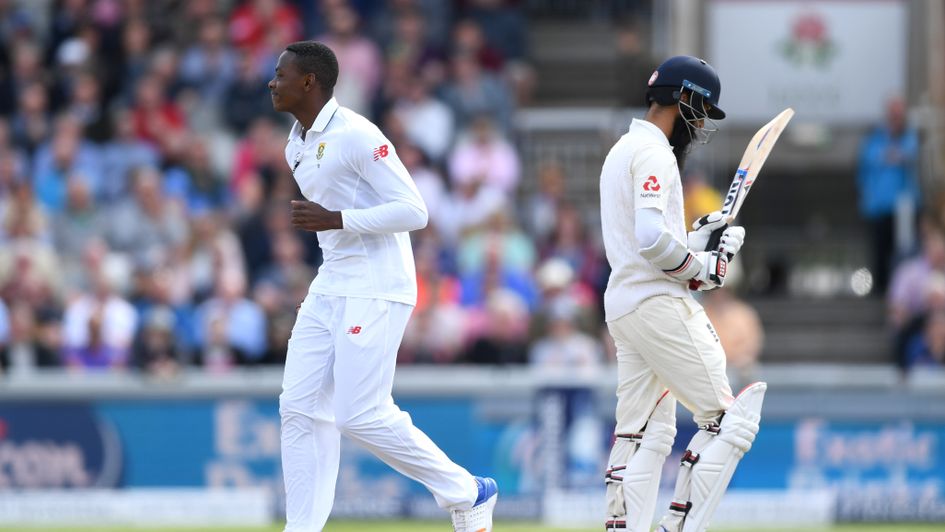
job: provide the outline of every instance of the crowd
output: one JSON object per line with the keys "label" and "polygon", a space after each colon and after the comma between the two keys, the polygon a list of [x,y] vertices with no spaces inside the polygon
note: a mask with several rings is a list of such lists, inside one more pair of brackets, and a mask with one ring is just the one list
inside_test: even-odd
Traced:
{"label": "crowd", "polygon": [[568,368],[592,367],[605,361],[599,306],[607,275],[606,263],[581,211],[564,199],[564,172],[552,161],[542,166],[536,192],[521,193],[522,163],[511,139],[511,111],[529,99],[532,82],[521,2],[497,0],[318,0],[159,0],[0,0],[0,371],[14,375],[34,368],[62,366],[78,371],[135,369],[168,376],[189,365],[220,373],[238,365],[282,364],[295,313],[321,260],[314,234],[294,231],[288,222],[289,201],[301,197],[283,156],[289,117],[273,114],[266,84],[279,54],[289,42],[312,37],[330,45],[339,57],[342,72],[335,93],[339,101],[383,126],[430,208],[430,226],[414,235],[420,297],[400,354],[401,363],[535,364]]}

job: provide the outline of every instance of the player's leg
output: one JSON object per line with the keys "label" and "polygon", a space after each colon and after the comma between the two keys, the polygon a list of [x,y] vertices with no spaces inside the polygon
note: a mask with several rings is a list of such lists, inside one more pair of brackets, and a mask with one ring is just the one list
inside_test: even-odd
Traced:
{"label": "player's leg", "polygon": [[333,503],[340,456],[340,434],[335,425],[331,403],[333,387],[332,363],[334,358],[331,333],[320,317],[330,314],[330,305],[326,298],[309,294],[301,307],[289,342],[280,402],[282,463],[286,494],[286,532],[317,532],[322,530],[328,518]]}
{"label": "player's leg", "polygon": [[652,523],[663,464],[671,450],[676,431],[675,420],[675,400],[668,392],[633,346],[633,337],[628,335],[622,319],[607,324],[617,347],[618,377],[615,441],[611,453],[605,478],[607,490],[607,506],[608,518],[604,529],[608,531],[648,531]]}
{"label": "player's leg", "polygon": [[453,462],[422,432],[414,426],[409,416],[395,405],[391,396],[397,352],[413,306],[376,299],[344,298],[344,312],[333,316],[337,330],[335,341],[335,391],[334,410],[337,426],[345,435],[359,443],[399,472],[421,483],[431,491],[440,507],[451,509],[469,509],[479,496],[476,479],[463,468]]}
{"label": "player's leg", "polygon": [[660,523],[669,532],[701,530],[705,527],[727,486],[738,460],[747,451],[757,432],[764,386],[749,387],[750,393],[736,405],[725,372],[725,356],[715,332],[700,305],[693,300],[677,298],[652,298],[641,305],[642,312],[628,323],[641,355],[674,396],[691,412],[700,429],[689,444],[677,480],[676,490],[670,511]]}

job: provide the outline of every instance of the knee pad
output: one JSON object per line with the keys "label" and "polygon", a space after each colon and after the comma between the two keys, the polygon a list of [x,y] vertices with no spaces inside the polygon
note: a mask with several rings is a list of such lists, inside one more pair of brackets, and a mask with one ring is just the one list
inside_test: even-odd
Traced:
{"label": "knee pad", "polygon": [[725,412],[719,424],[701,427],[690,443],[682,459],[673,499],[669,511],[659,523],[665,532],[701,532],[705,530],[729,483],[739,461],[751,447],[759,429],[760,416],[767,383],[759,382],[751,385],[741,392],[729,410]]}
{"label": "knee pad", "polygon": [[663,464],[671,451],[676,432],[675,421],[675,399],[666,394],[658,403],[640,434],[619,434],[611,453],[610,466],[605,477],[607,488],[607,510],[609,518],[605,525],[605,530],[648,531],[652,522]]}

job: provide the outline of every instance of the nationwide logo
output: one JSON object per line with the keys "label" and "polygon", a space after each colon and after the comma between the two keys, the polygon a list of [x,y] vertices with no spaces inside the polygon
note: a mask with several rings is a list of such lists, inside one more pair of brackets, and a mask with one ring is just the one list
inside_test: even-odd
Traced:
{"label": "nationwide logo", "polygon": [[643,185],[643,189],[650,192],[656,192],[660,191],[661,187],[655,175],[651,175],[646,180]]}
{"label": "nationwide logo", "polygon": [[779,45],[781,53],[786,59],[798,67],[811,66],[824,70],[837,53],[837,47],[829,36],[828,27],[823,17],[815,13],[807,13],[796,18],[792,24],[790,37],[781,41]]}

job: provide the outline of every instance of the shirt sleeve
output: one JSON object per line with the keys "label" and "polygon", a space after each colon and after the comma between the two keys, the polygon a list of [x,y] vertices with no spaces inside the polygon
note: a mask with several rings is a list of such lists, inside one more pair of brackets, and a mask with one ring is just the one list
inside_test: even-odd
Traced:
{"label": "shirt sleeve", "polygon": [[426,226],[428,219],[428,211],[416,186],[397,154],[392,144],[378,131],[368,132],[355,138],[350,149],[348,160],[357,174],[368,183],[379,196],[383,203],[367,208],[342,210],[343,230],[361,233],[391,233],[406,232],[420,229]]}
{"label": "shirt sleeve", "polygon": [[665,147],[656,144],[642,147],[632,159],[630,169],[633,189],[634,205],[635,209],[652,208],[662,211],[666,209],[670,188],[678,182],[678,171],[675,158],[670,150]]}

